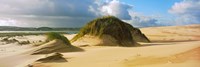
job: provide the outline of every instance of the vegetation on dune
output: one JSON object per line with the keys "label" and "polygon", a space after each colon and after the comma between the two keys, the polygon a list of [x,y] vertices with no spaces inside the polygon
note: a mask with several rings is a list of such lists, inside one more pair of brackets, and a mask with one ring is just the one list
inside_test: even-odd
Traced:
{"label": "vegetation on dune", "polygon": [[30,41],[28,40],[26,41],[17,42],[19,43],[17,44],[23,45],[30,44]]}
{"label": "vegetation on dune", "polygon": [[131,31],[133,39],[138,42],[150,42],[150,40],[139,30],[141,29],[135,28],[131,25],[127,23],[126,24],[126,25]]}
{"label": "vegetation on dune", "polygon": [[133,40],[130,28],[126,25],[128,24],[124,22],[117,18],[113,16],[106,16],[99,18],[95,19],[90,22],[80,30],[80,31],[71,41],[73,42],[80,38],[81,37],[83,37],[85,35],[91,35],[96,36],[100,38],[101,38],[101,36],[105,34],[108,35],[109,35],[116,39],[120,47],[121,46],[136,46],[136,42]]}
{"label": "vegetation on dune", "polygon": [[57,39],[62,41],[67,45],[71,45],[70,41],[65,37],[65,36],[55,32],[50,32],[46,34],[47,36],[47,41],[46,39],[47,43],[49,41],[53,41],[51,40]]}
{"label": "vegetation on dune", "polygon": [[1,41],[0,39],[1,42],[5,42],[7,44],[18,42],[19,42],[19,41],[13,38],[14,39],[8,38],[10,37],[7,37],[3,38]]}
{"label": "vegetation on dune", "polygon": [[71,45],[70,41],[63,35],[60,34],[55,32],[50,32],[45,35],[47,35],[47,39],[46,42],[53,41],[53,40],[56,42],[48,43],[44,46],[41,48],[37,50],[32,53],[33,55],[36,54],[47,54],[55,52],[71,52],[84,51],[84,50],[78,47]]}
{"label": "vegetation on dune", "polygon": [[63,42],[63,41],[57,39],[55,40],[53,41],[55,42],[52,42],[44,44],[45,46],[42,47],[38,49],[31,53],[32,55],[41,54],[47,54],[57,52],[75,52],[84,51],[84,50],[78,47],[71,45],[67,45],[64,43]]}
{"label": "vegetation on dune", "polygon": [[[139,29],[138,32],[133,32],[132,31],[133,35],[134,40],[136,40],[138,42],[152,42],[142,33],[141,32]],[[137,33],[141,33],[142,34],[137,34]]]}

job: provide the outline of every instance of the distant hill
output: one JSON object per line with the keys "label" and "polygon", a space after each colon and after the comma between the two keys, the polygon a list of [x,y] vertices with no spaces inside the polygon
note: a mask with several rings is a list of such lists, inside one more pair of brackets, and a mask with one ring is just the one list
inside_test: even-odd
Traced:
{"label": "distant hill", "polygon": [[0,31],[77,31],[81,29],[79,28],[58,28],[44,27],[35,28],[31,27],[22,27],[8,26],[0,26]]}

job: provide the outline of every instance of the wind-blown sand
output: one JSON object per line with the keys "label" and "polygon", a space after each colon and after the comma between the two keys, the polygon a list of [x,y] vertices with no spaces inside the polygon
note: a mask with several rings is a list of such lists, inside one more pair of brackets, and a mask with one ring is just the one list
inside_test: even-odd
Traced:
{"label": "wind-blown sand", "polygon": [[[21,48],[23,48],[13,53],[2,56],[0,56],[0,67],[22,67],[26,65],[31,64],[35,67],[200,67],[200,37],[199,39],[200,33],[200,29],[200,25],[192,25],[188,26],[174,26],[170,27],[142,28],[141,31],[153,42],[151,43],[139,43],[143,46],[139,47],[126,47],[96,46],[92,46],[80,47],[86,51],[82,52],[73,52],[61,53],[65,56],[62,56],[69,62],[45,62],[47,63],[35,62],[35,61],[43,57],[45,56],[43,55],[29,55],[32,51],[37,49],[42,46],[37,47],[23,46],[19,47],[15,47],[16,49]],[[64,35],[69,38],[67,39],[72,39],[72,37],[76,35],[74,34],[70,35]],[[82,42],[76,43],[77,44],[81,44],[85,42],[83,40]],[[1,45],[0,47],[7,46],[5,45]],[[6,45],[10,47],[12,46],[10,45]],[[40,38],[39,36],[38,39]]]}

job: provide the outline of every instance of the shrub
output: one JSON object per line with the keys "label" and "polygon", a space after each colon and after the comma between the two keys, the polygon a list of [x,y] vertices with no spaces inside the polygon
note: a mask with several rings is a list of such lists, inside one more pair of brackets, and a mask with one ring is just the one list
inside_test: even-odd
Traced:
{"label": "shrub", "polygon": [[30,41],[28,40],[26,41],[17,42],[19,43],[17,44],[23,45],[30,44]]}
{"label": "shrub", "polygon": [[2,41],[9,41],[8,38],[3,38]]}

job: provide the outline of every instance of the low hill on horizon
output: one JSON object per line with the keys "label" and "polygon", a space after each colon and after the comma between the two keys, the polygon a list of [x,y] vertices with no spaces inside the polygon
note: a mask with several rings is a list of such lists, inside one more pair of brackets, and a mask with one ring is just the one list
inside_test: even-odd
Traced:
{"label": "low hill on horizon", "polygon": [[50,27],[23,27],[9,26],[0,26],[0,31],[78,31],[81,29],[79,28],[69,28],[59,27],[61,28],[57,27],[58,28]]}

